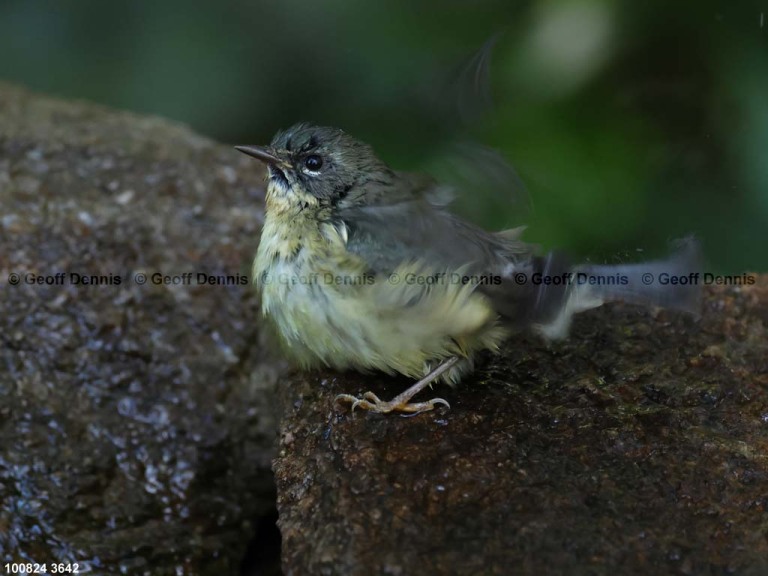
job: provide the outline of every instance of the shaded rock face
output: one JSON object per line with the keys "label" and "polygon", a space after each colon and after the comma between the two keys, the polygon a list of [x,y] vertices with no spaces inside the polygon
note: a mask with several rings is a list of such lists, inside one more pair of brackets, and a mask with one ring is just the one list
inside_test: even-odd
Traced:
{"label": "shaded rock face", "polygon": [[448,399],[453,408],[408,418],[342,413],[332,404],[335,394],[371,390],[387,400],[409,385],[404,379],[330,374],[298,376],[279,390],[284,412],[279,455],[275,465],[285,574],[480,574],[768,574],[768,276],[761,276],[753,286],[708,289],[701,320],[664,312],[655,315],[632,306],[612,305],[577,316],[570,340],[548,346],[533,338],[513,338],[502,353],[455,390],[441,387],[432,392]]}
{"label": "shaded rock face", "polygon": [[[251,522],[275,505],[270,467],[276,422],[268,397],[276,372],[263,347],[248,273],[262,219],[262,175],[258,166],[227,147],[210,142],[166,121],[38,97],[16,87],[0,84],[0,467],[0,560],[5,561],[78,562],[97,573],[150,574],[236,574],[252,533]],[[197,283],[217,276],[219,284]]]}

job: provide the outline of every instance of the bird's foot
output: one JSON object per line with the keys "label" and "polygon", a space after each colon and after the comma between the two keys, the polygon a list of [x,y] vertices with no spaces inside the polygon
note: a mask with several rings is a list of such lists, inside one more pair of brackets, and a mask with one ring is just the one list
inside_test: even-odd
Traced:
{"label": "bird's foot", "polygon": [[344,402],[351,403],[351,410],[353,413],[356,408],[376,413],[386,414],[394,412],[410,415],[416,415],[423,412],[431,411],[438,405],[442,404],[450,408],[449,402],[442,398],[434,398],[425,402],[418,402],[410,403],[405,399],[396,398],[388,402],[382,400],[373,393],[369,391],[364,394],[361,398],[348,394],[340,394],[335,398],[336,402]]}

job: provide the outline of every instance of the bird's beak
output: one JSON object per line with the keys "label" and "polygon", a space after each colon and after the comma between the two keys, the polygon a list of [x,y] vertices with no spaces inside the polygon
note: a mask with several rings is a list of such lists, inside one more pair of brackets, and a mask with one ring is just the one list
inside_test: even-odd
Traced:
{"label": "bird's beak", "polygon": [[235,149],[243,153],[258,159],[269,165],[275,165],[282,164],[281,160],[276,156],[272,152],[269,148],[258,146],[235,146]]}

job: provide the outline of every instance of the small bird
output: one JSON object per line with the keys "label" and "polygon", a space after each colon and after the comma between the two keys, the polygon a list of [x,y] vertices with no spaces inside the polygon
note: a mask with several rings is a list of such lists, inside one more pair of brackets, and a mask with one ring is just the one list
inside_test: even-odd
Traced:
{"label": "small bird", "polygon": [[261,294],[261,312],[274,323],[286,352],[303,368],[318,366],[402,374],[419,381],[388,402],[368,391],[360,397],[342,393],[337,400],[371,412],[417,414],[449,403],[441,398],[412,403],[414,395],[439,379],[454,385],[473,368],[478,351],[498,351],[500,344],[514,333],[529,329],[549,339],[565,337],[573,314],[615,300],[680,309],[696,313],[700,297],[697,285],[659,282],[660,277],[681,277],[698,268],[699,249],[696,241],[688,238],[668,260],[616,266],[585,265],[573,266],[558,252],[539,256],[537,248],[520,240],[522,228],[491,233],[461,219],[448,211],[443,188],[426,175],[394,171],[378,158],[371,147],[337,128],[301,123],[278,133],[269,146],[236,146],[239,151],[265,162],[268,167],[265,220],[253,268],[253,278]]}

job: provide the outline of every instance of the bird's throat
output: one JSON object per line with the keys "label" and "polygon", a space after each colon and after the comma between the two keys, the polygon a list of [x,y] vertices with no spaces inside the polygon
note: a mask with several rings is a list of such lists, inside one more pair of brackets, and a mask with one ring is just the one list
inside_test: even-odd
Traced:
{"label": "bird's throat", "polygon": [[318,200],[310,194],[297,192],[293,186],[289,185],[284,185],[282,182],[270,181],[267,188],[266,199],[266,207],[268,215],[283,216],[287,218],[306,218],[317,211],[319,204]]}

